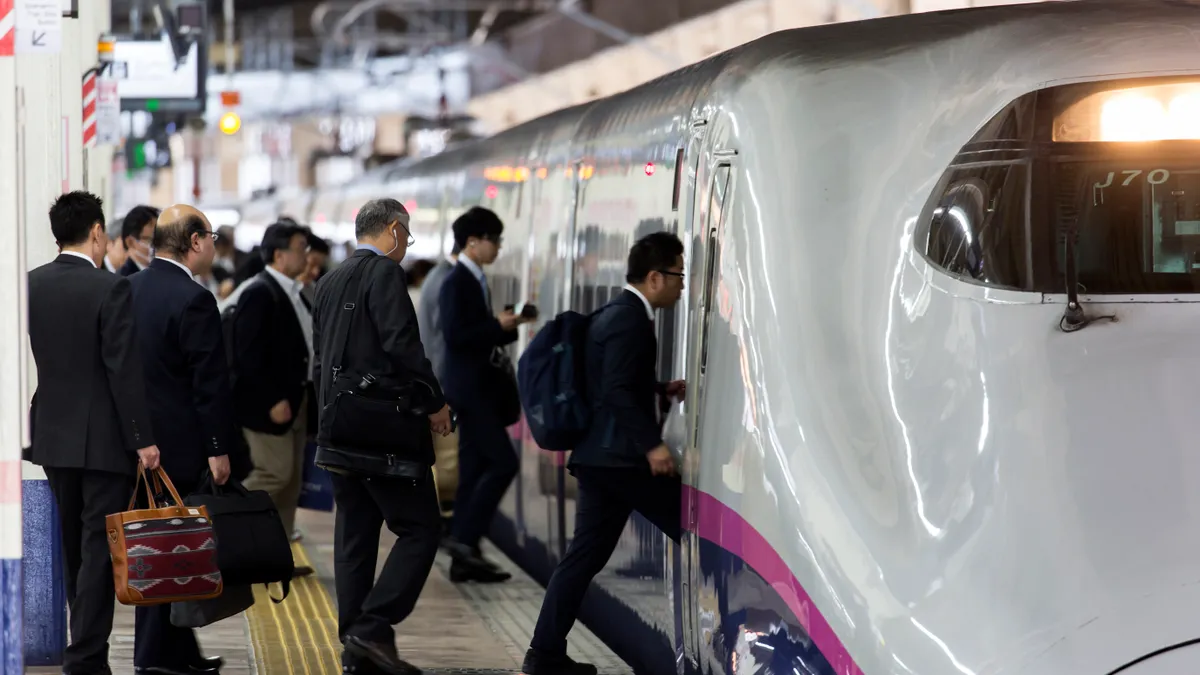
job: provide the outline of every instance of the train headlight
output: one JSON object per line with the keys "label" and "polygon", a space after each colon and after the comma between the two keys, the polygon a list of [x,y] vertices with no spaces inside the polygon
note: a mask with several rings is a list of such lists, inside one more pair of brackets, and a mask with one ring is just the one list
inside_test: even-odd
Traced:
{"label": "train headlight", "polygon": [[1053,139],[1059,142],[1136,142],[1174,140],[1200,140],[1200,83],[1180,83],[1101,91],[1093,93],[1073,102],[1055,116]]}

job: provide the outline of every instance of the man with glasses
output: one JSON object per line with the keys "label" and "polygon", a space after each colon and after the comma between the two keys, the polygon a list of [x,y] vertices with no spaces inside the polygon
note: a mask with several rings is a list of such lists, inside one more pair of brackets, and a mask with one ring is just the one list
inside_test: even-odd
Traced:
{"label": "man with glasses", "polygon": [[654,325],[654,311],[674,307],[684,289],[683,244],[675,235],[659,231],[639,239],[629,252],[625,289],[592,318],[587,331],[586,386],[594,412],[590,428],[583,441],[572,452],[567,466],[579,482],[574,534],[567,551],[551,577],[522,671],[526,675],[596,675],[594,665],[574,662],[567,654],[567,639],[591,580],[605,567],[625,529],[628,518],[635,509],[675,541],[679,541],[681,487],[673,457],[663,441],[658,417],[658,395],[682,400],[686,390],[683,381],[656,383],[657,342]]}
{"label": "man with glasses", "polygon": [[517,339],[517,326],[533,320],[509,311],[494,313],[491,293],[483,268],[497,260],[502,240],[503,225],[496,213],[476,206],[455,220],[452,226],[456,248],[460,250],[457,264],[446,276],[439,294],[439,311],[445,343],[445,359],[441,375],[446,396],[459,417],[459,480],[451,534],[445,545],[454,558],[449,574],[453,582],[501,583],[511,576],[483,557],[479,543],[489,527],[502,498],[519,469],[519,461],[506,427],[519,421],[520,411],[511,372],[505,368],[503,349]]}
{"label": "man with glasses", "polygon": [[[266,268],[247,284],[238,301],[232,321],[232,343],[235,410],[255,468],[243,483],[247,489],[267,491],[278,510],[286,531],[292,533],[301,487],[308,422],[307,405],[310,365],[312,361],[312,318],[300,295],[302,286],[296,279],[306,269],[310,235],[305,227],[287,223],[277,223],[266,229],[259,250]],[[296,576],[312,574],[312,567],[297,567]]]}
{"label": "man with glasses", "polygon": [[152,250],[155,227],[160,211],[156,208],[144,205],[139,205],[130,210],[123,220],[121,236],[126,254],[125,261],[119,269],[119,275],[129,276],[147,268],[153,256]]}
{"label": "man with glasses", "polygon": [[[431,438],[418,433],[416,438],[392,438],[396,428],[388,419],[362,425],[353,439],[344,435],[344,427],[334,436],[338,409],[326,407],[347,382],[369,381],[367,388],[377,396],[390,397],[405,389],[415,395],[409,403],[434,413],[428,416],[431,431],[445,436],[451,429],[450,411],[420,342],[415,313],[400,264],[413,241],[409,228],[410,216],[398,200],[386,198],[365,203],[355,216],[356,251],[318,282],[313,305],[316,349],[313,377],[322,399],[323,449],[339,457],[338,442],[369,443],[376,449],[394,443],[398,453],[389,467],[404,467],[407,477],[379,470],[380,462],[359,462],[359,469],[330,473],[336,507],[334,552],[339,636],[344,643],[343,673],[417,675],[422,672],[400,658],[396,648],[394,628],[412,613],[436,556],[440,522],[431,467],[434,461]],[[376,578],[381,529],[385,523],[396,538]]]}
{"label": "man with glasses", "polygon": [[[217,484],[224,484],[230,477],[233,421],[228,367],[215,297],[195,281],[195,276],[209,272],[214,254],[212,227],[204,215],[191,206],[176,205],[163,212],[153,233],[154,259],[146,269],[130,277],[138,356],[142,359],[146,398],[153,434],[160,450],[160,464],[183,496],[196,490],[207,468]],[[170,604],[136,608],[135,673],[205,673],[215,675],[221,666],[221,658],[203,659],[193,630],[174,626],[170,620]]]}

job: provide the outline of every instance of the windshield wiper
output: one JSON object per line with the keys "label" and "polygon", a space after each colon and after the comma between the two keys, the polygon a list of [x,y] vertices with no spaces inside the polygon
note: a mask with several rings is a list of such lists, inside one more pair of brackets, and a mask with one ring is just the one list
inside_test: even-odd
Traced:
{"label": "windshield wiper", "polygon": [[1067,303],[1064,313],[1060,320],[1059,329],[1066,333],[1078,331],[1099,320],[1108,320],[1115,322],[1119,319],[1114,315],[1088,315],[1084,310],[1079,300],[1078,293],[1078,275],[1075,258],[1075,240],[1077,232],[1077,218],[1070,218],[1070,225],[1067,229],[1065,244],[1065,268]]}

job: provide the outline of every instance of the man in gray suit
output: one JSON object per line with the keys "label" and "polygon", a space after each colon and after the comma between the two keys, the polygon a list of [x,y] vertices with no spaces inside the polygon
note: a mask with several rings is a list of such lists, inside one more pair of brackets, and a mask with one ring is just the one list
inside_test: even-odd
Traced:
{"label": "man in gray suit", "polygon": [[430,270],[421,286],[418,310],[418,320],[421,342],[439,380],[443,377],[442,368],[445,353],[445,341],[438,309],[438,300],[443,281],[457,263],[459,250],[456,245],[450,255],[438,263]]}
{"label": "man in gray suit", "polygon": [[[443,281],[457,263],[459,250],[456,245],[450,255],[438,263],[428,272],[420,289],[420,300],[417,309],[420,338],[426,354],[438,379],[442,379],[446,346],[439,313],[438,300]],[[435,473],[439,501],[444,518],[452,514],[454,498],[458,483],[458,464],[457,460],[458,436],[456,430],[445,437],[434,433]]]}

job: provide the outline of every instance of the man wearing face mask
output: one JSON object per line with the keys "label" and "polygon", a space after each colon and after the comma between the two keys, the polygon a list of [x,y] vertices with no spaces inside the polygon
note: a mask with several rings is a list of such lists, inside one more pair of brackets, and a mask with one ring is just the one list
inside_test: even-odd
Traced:
{"label": "man wearing face mask", "polygon": [[451,581],[493,583],[507,580],[511,576],[483,557],[478,543],[488,529],[503,496],[519,469],[519,461],[506,428],[520,417],[507,398],[509,373],[502,367],[505,356],[498,351],[517,340],[517,327],[532,320],[509,311],[493,314],[491,294],[483,267],[497,260],[504,226],[495,212],[475,206],[453,222],[455,245],[461,251],[456,265],[445,278],[439,294],[439,309],[445,342],[443,376],[446,393],[459,416],[459,480],[451,535],[445,544],[454,559],[450,572]]}
{"label": "man wearing face mask", "polygon": [[152,254],[152,241],[156,222],[160,212],[157,208],[144,205],[139,205],[130,210],[123,220],[121,232],[123,247],[127,254],[124,263],[118,269],[121,276],[129,276],[147,268],[151,264]]}
{"label": "man wearing face mask", "polygon": [[[421,433],[420,450],[412,449],[412,438],[382,439],[378,429],[389,429],[393,416],[401,416],[423,427],[425,422],[412,409],[437,410],[427,418],[431,431],[444,435],[451,430],[450,413],[419,338],[416,314],[406,288],[405,275],[399,264],[412,241],[408,228],[409,214],[396,199],[380,199],[367,202],[357,213],[355,225],[358,248],[348,259],[318,281],[313,304],[314,381],[320,393],[321,414],[318,423],[318,456],[332,448],[334,457],[350,457],[336,445],[362,447],[366,443],[386,446],[388,469],[379,469],[378,453],[359,451],[354,470],[330,473],[335,501],[335,570],[339,636],[345,645],[343,672],[413,675],[421,672],[401,659],[396,651],[394,626],[411,614],[432,566],[438,546],[441,523],[432,472],[433,454],[431,435]],[[347,380],[363,391],[362,398],[388,399],[387,393],[406,389],[414,396],[403,416],[394,402],[386,420],[374,415],[347,437],[333,438],[340,412],[358,404],[344,401]],[[384,522],[397,539],[376,582],[375,576],[380,530]],[[394,456],[408,473],[402,477],[391,470]],[[417,391],[427,393],[416,406]]]}

